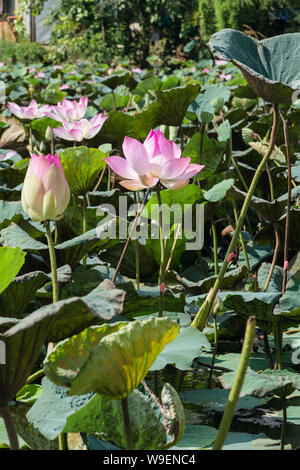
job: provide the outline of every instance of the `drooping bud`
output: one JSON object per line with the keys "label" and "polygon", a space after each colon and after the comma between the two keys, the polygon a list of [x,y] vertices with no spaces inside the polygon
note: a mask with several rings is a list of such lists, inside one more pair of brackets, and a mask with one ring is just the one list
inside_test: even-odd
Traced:
{"label": "drooping bud", "polygon": [[50,220],[58,220],[62,218],[63,214],[69,203],[70,199],[70,190],[60,163],[59,155],[37,155],[33,154],[31,158],[25,178],[21,196],[22,204],[24,210],[32,220],[39,222]]}

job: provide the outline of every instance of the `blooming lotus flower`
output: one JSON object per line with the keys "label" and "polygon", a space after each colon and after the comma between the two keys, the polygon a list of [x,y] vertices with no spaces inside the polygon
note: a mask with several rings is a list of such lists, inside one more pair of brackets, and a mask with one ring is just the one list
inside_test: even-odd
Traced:
{"label": "blooming lotus flower", "polygon": [[[47,116],[55,120],[60,122],[67,121],[74,121],[82,119],[85,115],[88,103],[88,98],[82,96],[79,101],[73,100],[69,100],[65,99],[61,102],[59,102],[56,106],[52,106],[50,111]],[[68,86],[64,85],[65,87]]]}
{"label": "blooming lotus flower", "polygon": [[181,149],[171,140],[167,140],[161,131],[157,131],[151,130],[143,144],[136,140],[126,136],[123,143],[123,150],[125,158],[117,156],[112,156],[105,159],[108,164],[113,171],[120,176],[127,179],[121,181],[120,184],[127,189],[132,190],[138,190],[155,186],[160,181],[166,188],[173,189],[179,189],[185,186],[192,177],[202,170],[203,166],[196,164],[190,164],[190,157],[181,158]]}
{"label": "blooming lotus flower", "polygon": [[9,102],[8,102],[7,106],[10,111],[16,116],[20,119],[24,119],[31,120],[40,118],[45,117],[50,110],[51,110],[51,106],[50,105],[46,105],[38,106],[36,100],[32,100],[29,106],[20,106],[15,103]]}
{"label": "blooming lotus flower", "polygon": [[0,68],[4,66],[5,65],[4,62],[0,62]]}
{"label": "blooming lotus flower", "polygon": [[222,66],[227,64],[228,62],[222,59],[217,59],[216,61],[215,59],[215,64],[219,66]]}
{"label": "blooming lotus flower", "polygon": [[35,76],[35,78],[45,78],[45,72],[38,72]]}
{"label": "blooming lotus flower", "polygon": [[69,85],[66,84],[62,84],[60,87],[60,89],[61,91],[66,90],[70,88]]}
{"label": "blooming lotus flower", "polygon": [[84,139],[91,139],[99,132],[108,116],[102,117],[102,113],[95,115],[91,120],[86,119],[82,119],[71,123],[66,121],[62,121],[63,127],[58,127],[52,130],[53,133],[64,140],[81,142]]}
{"label": "blooming lotus flower", "polygon": [[70,191],[69,186],[65,178],[58,155],[37,155],[33,154],[31,158],[25,178],[21,196],[22,205],[25,212],[33,220],[39,222],[50,220],[59,220],[62,216],[70,201]]}

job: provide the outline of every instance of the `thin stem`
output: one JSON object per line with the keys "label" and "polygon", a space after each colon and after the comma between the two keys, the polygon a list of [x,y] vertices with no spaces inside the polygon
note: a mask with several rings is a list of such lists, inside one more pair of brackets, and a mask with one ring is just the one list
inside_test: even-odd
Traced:
{"label": "thin stem", "polygon": [[281,428],[280,445],[280,450],[284,450],[285,435],[286,431],[287,423],[287,407],[286,396],[282,396],[281,399],[282,405],[282,409],[283,415]]}
{"label": "thin stem", "polygon": [[[140,251],[139,238],[137,237],[135,241],[135,245],[136,263],[136,287],[139,291],[140,283]],[[139,200],[139,196],[138,192],[136,193],[134,193],[134,199],[136,204],[138,204],[137,210],[139,211],[139,205],[140,201]]]}
{"label": "thin stem", "polygon": [[113,104],[113,111],[116,111],[116,99],[115,95],[114,90],[112,90]]}
{"label": "thin stem", "polygon": [[270,189],[270,199],[272,203],[274,200],[274,187],[272,178],[271,174],[268,163],[266,166],[266,169],[268,177]]}
{"label": "thin stem", "polygon": [[273,360],[268,339],[268,335],[267,332],[263,332],[264,346],[264,350],[268,361],[268,365],[270,369],[273,369]]}
{"label": "thin stem", "polygon": [[63,432],[59,434],[58,438],[59,450],[68,450],[68,434]]}
{"label": "thin stem", "polygon": [[[288,169],[288,188],[287,209],[285,230],[284,251],[284,263],[288,262],[288,254],[289,236],[290,218],[291,196],[292,179],[291,174],[291,163],[290,148],[288,135],[287,122],[280,111],[280,114],[283,125],[284,136],[286,149],[286,161]],[[284,269],[282,287],[282,295],[284,295],[286,289],[287,275],[287,269]]]}
{"label": "thin stem", "polygon": [[237,174],[247,193],[249,189],[242,174],[236,161],[233,155],[232,150],[232,135],[230,132],[230,137],[228,142],[227,147],[230,159],[231,159],[232,163]]}
{"label": "thin stem", "polygon": [[281,358],[281,339],[280,341],[281,333],[281,321],[276,316],[273,320],[273,330],[274,340],[276,352],[276,361],[274,365],[274,369],[280,370],[282,369]]}
{"label": "thin stem", "polygon": [[124,425],[125,436],[126,444],[126,449],[129,450],[133,450],[134,448],[132,438],[131,426],[128,405],[128,401],[127,397],[123,399],[122,398],[121,403],[122,410]]}
{"label": "thin stem", "polygon": [[97,191],[97,190],[101,183],[105,172],[107,167],[108,166],[105,166],[100,174],[100,176],[93,190],[93,192]]}
{"label": "thin stem", "polygon": [[[85,234],[87,230],[87,198],[85,194],[83,195],[82,212],[83,222],[82,229],[82,233]],[[86,269],[87,263],[87,254],[85,254],[83,258],[83,265]]]}
{"label": "thin stem", "polygon": [[[244,239],[242,233],[240,233],[240,236],[239,236],[243,251],[245,259],[245,263],[248,270],[249,271],[251,271],[249,260],[248,256]],[[236,204],[234,200],[232,201],[234,214],[236,225],[238,222],[238,214]]]}
{"label": "thin stem", "polygon": [[280,245],[280,236],[278,223],[274,223],[275,243],[275,247],[272,262],[271,266],[266,282],[264,286],[263,291],[267,291],[270,283],[271,279],[276,263],[279,251]]}
{"label": "thin stem", "polygon": [[216,227],[214,222],[212,222],[211,229],[212,227],[213,242],[214,260],[214,269],[215,275],[218,275],[218,263],[217,244],[217,234]]}
{"label": "thin stem", "polygon": [[163,309],[164,287],[165,270],[166,260],[166,241],[163,236],[163,223],[162,204],[160,190],[160,182],[156,186],[157,199],[159,206],[159,233],[160,239],[161,259],[158,283],[160,286],[159,312],[159,317],[163,317]]}
{"label": "thin stem", "polygon": [[215,360],[217,353],[218,342],[217,323],[217,319],[216,315],[213,315],[214,325],[214,347],[212,359],[211,366],[208,379],[207,388],[210,389],[211,387],[212,376],[215,362]]}
{"label": "thin stem", "polygon": [[235,230],[223,262],[219,275],[215,282],[209,301],[205,301],[201,308],[199,310],[195,318],[192,323],[192,325],[202,331],[204,327],[218,291],[221,287],[223,279],[227,269],[228,261],[228,255],[234,251],[240,233],[249,207],[254,193],[260,177],[270,156],[271,156],[275,144],[278,125],[278,105],[274,104],[273,122],[273,126],[269,146],[255,173],[248,192],[243,204]]}
{"label": "thin stem", "polygon": [[3,419],[5,424],[10,445],[10,450],[19,450],[19,445],[18,438],[14,422],[11,415],[8,404],[7,404],[0,407],[0,415],[1,415]]}
{"label": "thin stem", "polygon": [[250,317],[247,322],[245,336],[240,360],[233,384],[229,395],[225,410],[223,414],[218,434],[213,446],[213,450],[221,450],[223,446],[230,428],[237,401],[238,401],[248,366],[252,350],[255,332],[255,317]]}
{"label": "thin stem", "polygon": [[107,183],[107,191],[110,191],[111,187],[111,170],[109,166],[108,167]]}
{"label": "thin stem", "polygon": [[55,250],[52,237],[50,226],[50,222],[46,220],[45,225],[47,238],[51,267],[52,279],[53,304],[59,300],[59,290],[57,274],[57,270],[56,259]]}
{"label": "thin stem", "polygon": [[144,208],[144,206],[150,190],[148,189],[145,194],[144,199],[140,207],[139,211],[138,211],[132,224],[132,226],[121,255],[120,257],[112,279],[113,284],[115,282],[122,262],[126,253],[131,237],[136,226],[139,218]]}
{"label": "thin stem", "polygon": [[181,224],[178,224],[178,226],[176,230],[173,244],[171,250],[170,254],[166,267],[165,272],[169,272],[168,271],[170,268],[173,257],[175,250],[177,242],[178,239],[181,232]]}

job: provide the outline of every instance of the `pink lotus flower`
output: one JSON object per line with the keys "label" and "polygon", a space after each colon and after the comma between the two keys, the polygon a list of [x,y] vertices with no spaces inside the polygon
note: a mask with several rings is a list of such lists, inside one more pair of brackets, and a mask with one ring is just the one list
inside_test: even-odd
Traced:
{"label": "pink lotus flower", "polygon": [[4,66],[5,65],[4,62],[0,62],[0,68]]}
{"label": "pink lotus flower", "polygon": [[81,142],[84,139],[91,139],[99,132],[108,116],[102,117],[102,113],[95,115],[91,120],[85,119],[78,120],[71,123],[67,121],[62,121],[63,127],[58,127],[52,130],[53,133],[64,140]]}
{"label": "pink lotus flower", "polygon": [[32,74],[36,72],[36,69],[33,67],[29,67],[28,71],[30,71],[28,72]]}
{"label": "pink lotus flower", "polygon": [[204,73],[209,73],[209,69],[207,68],[205,68],[201,71]]}
{"label": "pink lotus flower", "polygon": [[220,77],[223,81],[227,81],[231,79],[232,77],[232,75],[230,74],[220,74]]}
{"label": "pink lotus flower", "polygon": [[51,110],[48,114],[48,116],[55,120],[60,122],[67,121],[76,121],[82,119],[85,115],[88,103],[88,98],[82,96],[79,101],[73,100],[69,100],[65,99],[61,102],[60,102],[55,106],[51,106]]}
{"label": "pink lotus flower", "polygon": [[190,157],[181,158],[181,149],[171,140],[167,140],[161,131],[157,131],[151,130],[143,144],[136,140],[126,136],[123,143],[123,150],[125,158],[117,156],[112,156],[105,159],[108,164],[113,171],[120,176],[127,179],[121,181],[120,184],[127,189],[132,190],[138,190],[155,186],[160,181],[166,188],[173,189],[179,189],[185,186],[192,177],[202,170],[203,166],[196,164],[190,164]]}
{"label": "pink lotus flower", "polygon": [[38,107],[36,100],[32,100],[29,106],[20,106],[15,103],[9,102],[8,102],[7,106],[10,111],[16,116],[20,119],[27,119],[31,120],[40,118],[45,117],[50,110],[51,110],[51,106],[49,105],[43,105]]}
{"label": "pink lotus flower", "polygon": [[35,76],[35,78],[45,78],[45,73],[43,72],[38,72]]}
{"label": "pink lotus flower", "polygon": [[228,62],[224,60],[220,59],[221,60],[215,60],[215,64],[219,66],[226,65]]}
{"label": "pink lotus flower", "polygon": [[132,71],[133,73],[137,73],[138,74],[142,72],[143,71],[139,68],[133,68]]}
{"label": "pink lotus flower", "polygon": [[67,84],[62,84],[60,87],[60,89],[61,91],[66,90],[70,88]]}
{"label": "pink lotus flower", "polygon": [[53,70],[58,70],[62,69],[62,66],[60,65],[54,65],[53,68]]}
{"label": "pink lotus flower", "polygon": [[69,203],[70,199],[70,190],[63,171],[58,155],[37,155],[33,154],[31,158],[25,178],[21,196],[22,205],[25,212],[33,220],[39,222],[50,220],[58,220],[62,218],[63,214]]}

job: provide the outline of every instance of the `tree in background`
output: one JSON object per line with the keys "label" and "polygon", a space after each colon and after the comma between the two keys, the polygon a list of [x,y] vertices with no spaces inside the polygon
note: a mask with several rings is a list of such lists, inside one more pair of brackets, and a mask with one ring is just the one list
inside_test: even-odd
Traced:
{"label": "tree in background", "polygon": [[296,31],[299,27],[299,23],[296,16],[300,12],[298,0],[202,0],[198,0],[199,6],[199,22],[201,38],[203,42],[207,42],[213,33],[225,28],[230,28],[239,30],[250,29],[243,26],[248,25],[252,30],[260,33],[266,37],[272,36],[288,31]]}

